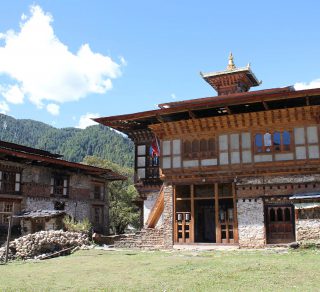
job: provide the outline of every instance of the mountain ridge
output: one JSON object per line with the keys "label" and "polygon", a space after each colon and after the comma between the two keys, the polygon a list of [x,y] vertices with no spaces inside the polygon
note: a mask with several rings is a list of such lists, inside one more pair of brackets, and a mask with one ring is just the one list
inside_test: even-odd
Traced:
{"label": "mountain ridge", "polygon": [[134,155],[134,147],[133,142],[126,137],[107,127],[102,125],[96,125],[90,126],[84,129],[69,127],[59,129],[42,122],[30,119],[17,119],[4,114],[0,114],[0,140],[14,143],[44,150],[63,155],[63,159],[74,162],[82,162],[86,156],[97,156],[110,161],[124,167],[133,167]]}

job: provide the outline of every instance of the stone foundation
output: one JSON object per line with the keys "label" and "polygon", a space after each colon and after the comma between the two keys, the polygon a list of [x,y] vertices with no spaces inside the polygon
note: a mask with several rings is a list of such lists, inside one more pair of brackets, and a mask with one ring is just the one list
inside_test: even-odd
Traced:
{"label": "stone foundation", "polygon": [[298,219],[296,222],[296,240],[299,241],[319,241],[320,239],[320,219]]}
{"label": "stone foundation", "polygon": [[264,216],[264,207],[262,199],[242,199],[237,202],[238,221],[239,243],[240,247],[263,247],[265,244],[265,239]]}
{"label": "stone foundation", "polygon": [[130,248],[153,249],[160,249],[164,248],[164,235],[163,228],[146,228],[134,234],[125,235],[121,235],[120,240],[115,242],[114,244],[116,248]]}
{"label": "stone foundation", "polygon": [[63,202],[65,203],[65,206],[64,211],[69,215],[73,217],[77,220],[82,220],[86,218],[90,219],[90,206],[89,202],[85,201],[74,200],[58,198],[47,198],[27,197],[25,203],[25,209],[28,210],[54,210],[54,205],[56,201]]}

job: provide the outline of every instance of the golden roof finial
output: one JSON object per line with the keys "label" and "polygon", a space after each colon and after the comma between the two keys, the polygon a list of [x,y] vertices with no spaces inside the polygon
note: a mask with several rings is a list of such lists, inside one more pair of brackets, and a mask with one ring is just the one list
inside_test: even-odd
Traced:
{"label": "golden roof finial", "polygon": [[235,64],[234,64],[232,52],[230,52],[228,66],[227,65],[227,70],[232,70],[236,68]]}

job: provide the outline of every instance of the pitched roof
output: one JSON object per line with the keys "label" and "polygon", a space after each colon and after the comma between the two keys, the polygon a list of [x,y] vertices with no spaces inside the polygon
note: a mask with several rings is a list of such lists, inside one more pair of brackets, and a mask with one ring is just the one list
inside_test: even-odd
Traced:
{"label": "pitched roof", "polygon": [[111,170],[92,166],[79,163],[71,162],[58,158],[62,155],[53,154],[47,151],[41,150],[35,148],[27,147],[22,145],[0,141],[0,150],[1,158],[7,158],[12,160],[16,160],[20,162],[24,162],[31,163],[38,165],[47,166],[66,169],[78,171],[82,171],[84,173],[97,176],[107,180],[125,180],[125,177]]}
{"label": "pitched roof", "polygon": [[99,123],[113,128],[124,133],[129,134],[133,131],[137,130],[148,129],[148,125],[164,122],[184,120],[196,117],[197,118],[258,111],[271,109],[286,108],[310,105],[320,105],[320,88],[304,90],[296,90],[291,86],[281,88],[274,88],[270,89],[216,96],[159,104],[159,109],[129,114],[105,117],[98,118],[93,120]]}

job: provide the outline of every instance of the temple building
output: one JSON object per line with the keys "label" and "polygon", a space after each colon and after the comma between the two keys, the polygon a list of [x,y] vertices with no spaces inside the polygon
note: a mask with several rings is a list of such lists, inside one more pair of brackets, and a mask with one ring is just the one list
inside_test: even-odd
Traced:
{"label": "temple building", "polygon": [[[100,118],[95,121],[126,134],[135,144],[135,162],[136,184],[141,200],[142,219],[144,226],[144,238],[150,233],[150,239],[157,232],[156,244],[168,248],[182,244],[232,244],[241,246],[260,247],[269,244],[289,243],[295,241],[316,240],[320,239],[320,167],[319,144],[320,89],[296,90],[292,86],[262,90],[250,91],[251,87],[259,86],[260,82],[249,66],[239,68],[235,66],[231,53],[228,65],[225,71],[209,73],[201,73],[201,77],[218,92],[217,96],[159,104],[159,109],[124,115]],[[160,150],[155,149],[159,143]]]}

